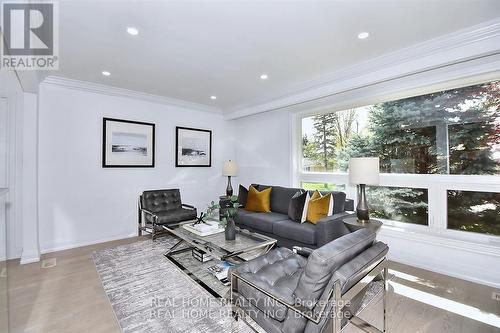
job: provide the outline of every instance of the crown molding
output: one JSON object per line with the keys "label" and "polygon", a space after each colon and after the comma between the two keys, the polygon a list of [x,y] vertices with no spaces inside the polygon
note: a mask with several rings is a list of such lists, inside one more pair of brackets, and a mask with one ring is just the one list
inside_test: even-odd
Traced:
{"label": "crown molding", "polygon": [[193,110],[222,114],[222,110],[217,108],[201,104],[195,103],[173,98],[150,94],[122,88],[94,83],[90,82],[71,79],[55,76],[49,76],[40,83],[40,85],[50,85],[59,86],[71,89],[107,95],[112,96],[125,97],[161,104]]}
{"label": "crown molding", "polygon": [[277,110],[299,105],[348,91],[379,83],[452,65],[466,61],[500,53],[500,19],[496,19],[407,47],[319,77],[294,86],[278,98],[251,105],[243,105],[228,111],[225,115],[225,119],[235,119],[259,113]]}

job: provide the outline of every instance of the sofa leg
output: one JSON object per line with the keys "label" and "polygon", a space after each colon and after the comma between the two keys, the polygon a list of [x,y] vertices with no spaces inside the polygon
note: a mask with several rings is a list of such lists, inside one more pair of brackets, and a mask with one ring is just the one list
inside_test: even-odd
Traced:
{"label": "sofa leg", "polygon": [[156,226],[153,222],[152,227],[152,237],[153,243],[156,239]]}

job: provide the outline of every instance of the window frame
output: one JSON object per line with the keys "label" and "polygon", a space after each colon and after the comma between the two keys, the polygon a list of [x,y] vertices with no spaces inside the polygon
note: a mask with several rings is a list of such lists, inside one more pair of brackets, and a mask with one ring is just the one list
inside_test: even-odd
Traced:
{"label": "window frame", "polygon": [[[447,190],[457,190],[500,193],[500,175],[467,175],[445,174],[413,174],[381,173],[379,186],[420,188],[428,190],[428,225],[426,226],[383,219],[384,227],[407,232],[413,232],[417,234],[427,234],[438,235],[458,242],[475,243],[480,246],[500,248],[500,236],[451,229],[447,229]],[[347,172],[311,172],[303,171],[302,160],[302,119],[316,115],[342,111],[388,101],[429,94],[436,91],[455,89],[491,81],[500,80],[498,77],[486,77],[478,75],[477,76],[459,80],[451,80],[418,88],[388,92],[383,96],[370,96],[357,100],[333,103],[327,106],[318,107],[307,110],[291,113],[291,123],[292,127],[291,136],[292,143],[291,152],[291,168],[292,182],[293,186],[299,186],[301,182],[328,182],[345,185],[347,197],[357,202],[356,187],[349,184]]]}

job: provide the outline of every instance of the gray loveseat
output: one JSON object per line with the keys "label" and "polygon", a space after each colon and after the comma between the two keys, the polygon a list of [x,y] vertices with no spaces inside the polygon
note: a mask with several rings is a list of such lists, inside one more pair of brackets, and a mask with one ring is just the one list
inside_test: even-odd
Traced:
{"label": "gray loveseat", "polygon": [[339,332],[348,321],[367,332],[381,332],[355,315],[367,286],[381,275],[384,282],[384,323],[383,332],[387,331],[385,313],[387,281],[387,264],[386,255],[389,249],[385,243],[375,241],[376,234],[367,229],[361,229],[332,241],[316,250],[308,249],[300,249],[297,253],[285,248],[277,248],[266,254],[232,268],[228,274],[231,281],[231,299],[235,315],[251,316],[267,333],[302,333]]}
{"label": "gray loveseat", "polygon": [[[244,208],[240,208],[235,218],[235,223],[238,227],[252,231],[277,239],[277,245],[283,247],[291,248],[294,246],[303,246],[311,248],[317,248],[337,238],[350,233],[350,231],[344,224],[342,220],[349,215],[345,210],[353,210],[353,201],[347,198],[344,192],[331,191],[334,199],[333,215],[320,220],[317,224],[307,223],[300,223],[290,220],[288,216],[288,209],[291,198],[302,189],[275,186],[252,184],[259,191],[272,186],[270,198],[271,213],[259,213],[246,211]],[[324,194],[330,192],[321,192]]]}

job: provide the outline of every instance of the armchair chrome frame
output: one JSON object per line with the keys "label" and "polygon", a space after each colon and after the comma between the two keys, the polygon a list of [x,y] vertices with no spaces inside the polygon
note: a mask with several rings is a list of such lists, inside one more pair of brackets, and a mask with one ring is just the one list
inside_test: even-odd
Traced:
{"label": "armchair chrome frame", "polygon": [[[317,325],[325,315],[327,317],[326,309],[327,305],[332,304],[332,313],[336,314],[332,318],[332,333],[337,333],[341,332],[342,314],[342,310],[345,304],[356,296],[378,276],[382,274],[384,288],[383,291],[383,331],[377,328],[351,313],[346,314],[348,321],[363,331],[370,333],[378,333],[387,332],[386,305],[387,307],[388,273],[388,263],[385,257],[373,263],[370,267],[370,271],[358,282],[342,295],[340,280],[335,281],[329,292],[326,300],[317,315],[313,315],[312,310],[289,303],[275,296],[239,275],[232,270],[231,277],[230,300],[232,305],[232,311],[237,315],[241,314],[245,315],[245,312],[234,302],[233,293],[235,290],[235,283],[240,280],[253,287],[280,304],[313,322]],[[341,304],[338,308],[337,304]]]}
{"label": "armchair chrome frame", "polygon": [[[152,235],[153,242],[160,235],[168,233],[169,232],[162,228],[158,228],[158,216],[152,212],[142,207],[142,195],[140,195],[138,201],[138,235],[142,236],[143,231]],[[144,214],[149,215],[153,218],[153,222],[149,222],[143,218]],[[196,210],[194,206],[186,204],[180,204],[185,208]],[[180,222],[175,224],[169,224],[170,227],[174,227],[180,225]]]}

